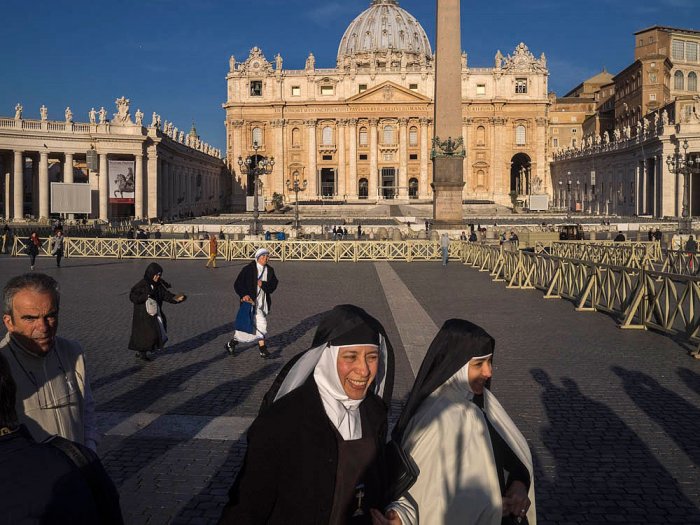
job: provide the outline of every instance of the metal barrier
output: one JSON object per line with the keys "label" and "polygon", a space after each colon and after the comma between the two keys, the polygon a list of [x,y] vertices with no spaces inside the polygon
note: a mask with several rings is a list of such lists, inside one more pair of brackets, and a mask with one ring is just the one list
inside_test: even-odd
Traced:
{"label": "metal barrier", "polygon": [[700,311],[697,307],[700,302],[700,279],[696,277],[658,271],[641,267],[629,267],[555,256],[542,253],[509,251],[499,247],[472,244],[464,246],[464,264],[489,272],[494,281],[505,282],[508,288],[531,289],[536,288],[544,291],[544,298],[566,298],[574,303],[577,311],[600,311],[608,313],[619,319],[621,329],[652,329],[663,332],[693,345],[695,349],[689,353],[700,360]]}

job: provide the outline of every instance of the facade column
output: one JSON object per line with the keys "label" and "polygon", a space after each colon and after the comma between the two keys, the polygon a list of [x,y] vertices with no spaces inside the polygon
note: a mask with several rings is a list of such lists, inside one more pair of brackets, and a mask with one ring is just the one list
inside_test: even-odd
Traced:
{"label": "facade column", "polygon": [[[655,158],[655,163],[658,198],[658,206],[655,217],[671,216],[673,213],[675,202],[674,188],[675,184],[672,177],[664,177],[664,167],[665,165],[663,155],[657,155]],[[692,212],[692,199],[690,193],[688,196],[688,210],[689,216]],[[682,176],[678,179],[681,185],[685,182]],[[682,198],[681,196],[680,207],[682,212]]]}
{"label": "facade column", "polygon": [[316,120],[307,120],[306,123],[308,130],[308,170],[306,178],[308,182],[307,192],[310,197],[315,200],[318,195],[318,184],[317,161],[316,125]]}
{"label": "facade column", "polygon": [[463,196],[463,200],[466,199],[476,185],[472,179],[471,181],[469,176],[471,163],[469,157],[470,150],[469,145],[469,129],[473,121],[468,117],[464,117],[462,120],[462,136],[465,152],[465,156],[462,168],[464,185],[462,194]]}
{"label": "facade column", "polygon": [[358,200],[357,160],[357,119],[353,118],[354,119],[348,119],[349,131],[349,172],[346,178],[346,192],[350,200]]}
{"label": "facade column", "polygon": [[31,215],[36,218],[40,217],[39,212],[40,212],[39,203],[39,191],[40,187],[39,180],[39,159],[36,154],[32,154],[31,158],[32,162],[31,194],[32,200],[32,208]]}
{"label": "facade column", "polygon": [[[536,173],[530,173],[530,187],[532,188],[534,178],[540,178],[542,191],[547,194],[550,194],[550,182],[547,176],[547,168],[548,164],[546,160],[547,142],[547,119],[543,117],[538,117],[535,119],[536,123],[536,147],[537,155],[536,159],[537,167]],[[592,212],[592,207],[588,210]]]}
{"label": "facade column", "polygon": [[337,194],[344,199],[347,199],[346,164],[346,143],[345,138],[347,126],[347,119],[341,119],[337,121],[337,129],[338,139],[337,143],[338,159],[338,168],[337,175],[338,179],[336,182]]}
{"label": "facade column", "polygon": [[419,119],[420,127],[420,142],[421,146],[420,153],[420,168],[419,191],[419,198],[426,199],[428,196],[428,162],[430,155],[428,126],[430,119],[424,117]]}
{"label": "facade column", "polygon": [[399,178],[398,182],[399,188],[398,194],[399,198],[404,199],[408,198],[408,136],[407,132],[408,118],[399,118]]}
{"label": "facade column", "polygon": [[[272,122],[275,145],[275,150],[274,154],[275,160],[274,172],[270,179],[272,183],[268,189],[270,197],[274,191],[282,195],[286,193],[285,181],[284,181],[286,166],[284,152],[284,139],[285,119],[279,119]],[[208,200],[208,193],[206,197]]]}
{"label": "facade column", "polygon": [[13,208],[14,206],[13,215],[13,219],[20,220],[24,217],[23,208],[23,171],[24,157],[22,151],[14,151],[13,166]]}
{"label": "facade column", "polygon": [[109,186],[108,173],[108,158],[106,153],[99,153],[99,221],[108,222],[108,190]]}
{"label": "facade column", "polygon": [[50,218],[49,193],[48,156],[48,152],[40,152],[39,171],[39,218],[46,219]]}
{"label": "facade column", "polygon": [[376,118],[371,118],[369,121],[369,143],[370,147],[368,187],[368,199],[377,201],[379,200],[378,185],[378,180],[379,176],[378,171],[378,153],[377,128],[379,120]]}
{"label": "facade column", "polygon": [[[139,154],[135,154],[135,206],[134,211],[136,219],[140,219],[144,218],[143,201],[144,192],[143,175],[143,155]],[[150,187],[149,190],[149,210],[151,210],[150,193]],[[151,177],[156,174],[151,174],[149,169],[149,182]],[[149,163],[150,161],[150,155],[149,157]]]}
{"label": "facade column", "polygon": [[[503,196],[510,192],[510,184],[504,180],[506,176],[504,175],[503,162],[500,160],[503,149],[502,144],[503,134],[503,130],[506,123],[506,119],[502,117],[492,117],[493,133],[493,139],[491,150],[492,167],[493,177],[493,198],[496,203],[503,204],[504,202]],[[507,177],[510,178],[510,172],[508,172]],[[504,190],[508,187],[508,191]]]}
{"label": "facade column", "polygon": [[11,203],[12,193],[11,186],[12,176],[9,167],[9,155],[5,155],[2,159],[2,164],[3,168],[2,172],[4,183],[4,217],[7,222],[10,221],[12,216],[11,211]]}

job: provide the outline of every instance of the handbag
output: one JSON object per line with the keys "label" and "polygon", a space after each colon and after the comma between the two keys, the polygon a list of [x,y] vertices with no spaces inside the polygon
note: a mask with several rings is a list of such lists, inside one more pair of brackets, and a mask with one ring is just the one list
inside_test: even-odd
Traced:
{"label": "handbag", "polygon": [[157,314],[158,310],[158,306],[157,301],[150,297],[146,300],[145,305],[147,313],[151,316],[155,316]]}
{"label": "handbag", "polygon": [[386,444],[385,449],[386,459],[389,472],[389,493],[390,501],[395,501],[399,498],[414,485],[420,472],[418,467],[412,457],[403,448],[399,443],[392,439]]}
{"label": "handbag", "polygon": [[245,301],[240,303],[240,306],[235,321],[235,329],[239,331],[251,334],[256,334],[255,321],[255,309],[254,305]]}

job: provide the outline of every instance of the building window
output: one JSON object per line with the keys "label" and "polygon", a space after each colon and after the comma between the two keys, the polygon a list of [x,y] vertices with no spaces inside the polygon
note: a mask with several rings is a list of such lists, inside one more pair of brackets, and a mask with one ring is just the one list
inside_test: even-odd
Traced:
{"label": "building window", "polygon": [[418,144],[418,128],[414,126],[409,129],[409,145],[412,146],[417,146]]}
{"label": "building window", "polygon": [[416,83],[410,83],[409,85],[409,89],[415,91],[419,90],[418,89],[418,84]]}
{"label": "building window", "polygon": [[301,96],[301,90],[300,86],[292,86],[291,89],[291,95],[297,97],[297,96]]}
{"label": "building window", "polygon": [[697,74],[694,72],[690,72],[688,75],[688,83],[687,87],[688,91],[693,91],[693,92],[697,91]]}
{"label": "building window", "polygon": [[367,199],[368,197],[368,180],[365,178],[361,178],[358,182],[358,197],[361,199]]}
{"label": "building window", "polygon": [[359,84],[358,89],[359,93],[362,93],[366,91],[367,89],[367,84]]}
{"label": "building window", "polygon": [[521,146],[525,145],[526,143],[526,129],[524,125],[518,125],[515,130],[515,139],[516,145]]}
{"label": "building window", "polygon": [[255,143],[259,146],[263,146],[263,135],[262,128],[258,127],[254,127],[252,130],[252,141],[255,145]]}
{"label": "building window", "polygon": [[476,87],[476,95],[485,95],[486,93],[486,88],[485,84],[477,84]]}
{"label": "building window", "polygon": [[262,96],[262,81],[260,80],[252,80],[250,83],[250,96]]}
{"label": "building window", "polygon": [[577,134],[577,128],[572,128],[571,131],[572,134]]}
{"label": "building window", "polygon": [[334,94],[334,87],[332,86],[321,86],[320,91],[322,96],[329,96]]}
{"label": "building window", "polygon": [[390,125],[388,125],[384,127],[384,144],[389,144],[387,145],[395,144],[394,134],[394,127]]}
{"label": "building window", "polygon": [[333,160],[333,156],[331,155],[322,155],[322,160],[327,161],[331,161]]}
{"label": "building window", "polygon": [[299,128],[293,128],[292,131],[292,146],[295,147],[299,147],[300,145],[300,132]]}
{"label": "building window", "polygon": [[327,126],[322,129],[322,144],[327,146],[333,144],[333,129],[329,126]]}
{"label": "building window", "polygon": [[649,81],[652,85],[653,84],[657,83],[657,74],[653,72],[651,73],[649,73]]}
{"label": "building window", "polygon": [[673,40],[672,45],[672,58],[675,60],[684,60],[684,42],[680,40]]}
{"label": "building window", "polygon": [[515,93],[518,94],[523,94],[527,93],[527,79],[525,78],[516,78],[515,83]]}
{"label": "building window", "polygon": [[558,138],[553,138],[552,142],[552,146],[555,148],[556,148],[560,145],[559,144]]}
{"label": "building window", "polygon": [[687,42],[685,46],[686,58],[687,61],[697,62],[698,58],[698,47],[697,43],[693,42]]}
{"label": "building window", "polygon": [[365,162],[368,158],[367,154],[360,154],[359,156],[359,160],[364,160]]}
{"label": "building window", "polygon": [[365,148],[368,144],[368,139],[367,128],[362,126],[359,130],[359,145]]}
{"label": "building window", "polygon": [[650,93],[649,96],[649,100],[652,101],[656,101],[656,93]]}
{"label": "building window", "polygon": [[481,146],[485,145],[485,129],[482,125],[477,128],[476,139],[477,145]]}
{"label": "building window", "polygon": [[677,90],[683,90],[684,88],[684,76],[682,71],[676,71],[674,75],[674,89]]}
{"label": "building window", "polygon": [[418,154],[417,154],[414,153],[409,155],[409,160],[418,160]]}

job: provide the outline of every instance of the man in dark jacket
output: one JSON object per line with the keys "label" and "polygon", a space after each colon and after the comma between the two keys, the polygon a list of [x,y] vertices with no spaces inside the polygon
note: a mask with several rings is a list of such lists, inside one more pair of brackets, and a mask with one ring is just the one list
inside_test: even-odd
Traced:
{"label": "man in dark jacket", "polygon": [[254,313],[254,321],[250,332],[243,330],[241,326],[237,326],[233,338],[225,345],[229,355],[234,356],[237,343],[250,343],[258,341],[260,356],[265,359],[270,357],[265,342],[265,337],[267,333],[267,317],[272,303],[271,296],[279,284],[273,268],[268,264],[269,256],[269,250],[262,248],[255,251],[254,260],[242,268],[234,284],[235,293],[240,297],[240,303],[248,303],[238,308],[247,308],[250,304]]}
{"label": "man in dark jacket", "polygon": [[43,443],[36,442],[24,425],[19,425],[15,407],[16,399],[16,386],[7,361],[0,354],[0,473],[0,525],[12,525],[26,523],[89,525],[96,524],[123,525],[118,493],[96,454],[86,447],[56,436]]}

